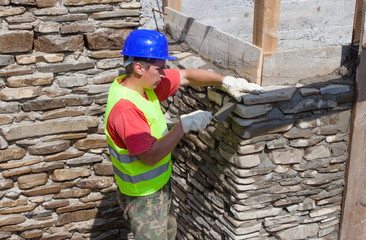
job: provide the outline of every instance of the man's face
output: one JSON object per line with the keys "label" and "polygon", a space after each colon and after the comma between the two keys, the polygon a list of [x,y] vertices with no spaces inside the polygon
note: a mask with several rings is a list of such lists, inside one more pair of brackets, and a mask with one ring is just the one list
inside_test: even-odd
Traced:
{"label": "man's face", "polygon": [[165,69],[166,60],[158,59],[153,63],[152,63],[149,69],[146,69],[145,67],[145,71],[142,77],[143,79],[144,88],[151,89],[155,89],[156,87],[160,82],[162,77],[165,77],[163,70]]}

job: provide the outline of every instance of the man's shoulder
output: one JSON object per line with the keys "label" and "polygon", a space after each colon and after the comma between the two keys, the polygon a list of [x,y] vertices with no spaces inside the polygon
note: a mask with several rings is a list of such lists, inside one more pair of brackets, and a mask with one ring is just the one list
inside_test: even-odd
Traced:
{"label": "man's shoulder", "polygon": [[127,99],[122,99],[118,101],[113,108],[112,107],[111,113],[120,113],[130,111],[139,111],[139,110],[134,103]]}
{"label": "man's shoulder", "polygon": [[174,95],[178,89],[180,85],[180,73],[178,69],[166,69],[164,70],[165,78],[162,78],[161,82],[159,84],[155,89],[155,92],[160,102],[164,100],[170,96]]}

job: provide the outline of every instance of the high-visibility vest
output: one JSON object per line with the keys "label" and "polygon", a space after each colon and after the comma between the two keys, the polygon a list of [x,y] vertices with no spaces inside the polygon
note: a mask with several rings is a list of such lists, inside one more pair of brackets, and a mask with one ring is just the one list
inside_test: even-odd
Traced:
{"label": "high-visibility vest", "polygon": [[146,94],[150,102],[137,92],[123,86],[119,83],[126,75],[122,75],[114,80],[110,88],[107,103],[104,124],[105,130],[104,130],[107,137],[111,159],[113,164],[114,174],[118,186],[122,194],[133,196],[143,196],[151,194],[159,190],[169,181],[172,170],[171,155],[170,153],[155,165],[151,166],[146,164],[136,156],[130,156],[127,149],[120,148],[114,143],[107,130],[107,121],[110,112],[117,102],[122,99],[126,99],[130,101],[139,109],[143,112],[147,120],[151,130],[151,135],[158,139],[165,135],[168,131],[167,125],[163,114],[161,110],[159,101],[155,93],[152,89],[146,89]]}

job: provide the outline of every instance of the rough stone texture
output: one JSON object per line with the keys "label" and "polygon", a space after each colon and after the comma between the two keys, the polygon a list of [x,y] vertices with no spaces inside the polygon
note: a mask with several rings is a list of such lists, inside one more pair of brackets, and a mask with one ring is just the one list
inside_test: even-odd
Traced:
{"label": "rough stone texture", "polygon": [[28,52],[32,49],[33,41],[33,32],[29,31],[8,31],[10,32],[2,33],[0,35],[0,54]]}
{"label": "rough stone texture", "polygon": [[30,230],[28,231],[23,232],[19,235],[22,237],[26,239],[39,238],[43,235],[43,231],[41,230]]}
{"label": "rough stone texture", "polygon": [[254,118],[261,115],[268,113],[272,108],[272,106],[271,104],[259,105],[252,106],[248,106],[241,104],[237,105],[233,111],[237,114],[242,118]]}
{"label": "rough stone texture", "polygon": [[36,39],[35,40],[35,50],[43,52],[49,52],[47,53],[58,52],[69,51],[73,52],[78,50],[82,50],[84,46],[84,44],[82,36],[77,36],[63,37],[51,35],[52,36],[41,36]]}
{"label": "rough stone texture", "polygon": [[184,60],[179,61],[179,67],[185,69],[200,68],[206,65],[206,64],[201,58],[193,56],[189,56],[189,57],[182,59]]}
{"label": "rough stone texture", "polygon": [[290,164],[299,163],[302,161],[303,155],[304,154],[303,150],[295,149],[283,149],[278,150],[275,150],[270,153],[269,158],[276,164]]}
{"label": "rough stone texture", "polygon": [[80,179],[80,180],[76,182],[76,186],[81,188],[94,189],[98,189],[107,188],[113,185],[113,178],[109,177],[91,177],[87,179]]}
{"label": "rough stone texture", "polygon": [[304,158],[308,160],[313,160],[321,158],[326,158],[330,156],[330,151],[327,146],[323,145],[319,145],[317,146],[316,146],[306,149],[304,154]]}
{"label": "rough stone texture", "polygon": [[65,151],[59,153],[48,155],[44,157],[44,161],[49,162],[53,161],[64,160],[72,158],[75,158],[84,155],[84,152],[78,150],[74,148],[70,148]]}
{"label": "rough stone texture", "polygon": [[55,170],[52,174],[52,179],[55,181],[61,181],[72,180],[76,179],[80,177],[86,177],[91,175],[90,171],[89,171],[85,169],[79,169],[73,168],[75,169],[59,169]]}
{"label": "rough stone texture", "polygon": [[[46,22],[38,25],[35,30],[36,32],[45,33],[58,33],[60,29],[60,24],[53,22]],[[40,39],[40,41],[49,41],[46,39]]]}
{"label": "rough stone texture", "polygon": [[10,88],[5,88],[1,90],[0,91],[0,100],[6,101],[10,101],[26,99],[34,98],[40,95],[41,93],[41,88],[39,87],[25,87],[23,88],[12,89]]}
{"label": "rough stone texture", "polygon": [[9,215],[4,215],[0,216],[0,226],[11,225],[18,224],[23,222],[26,221],[26,217],[20,214],[13,214]]}
{"label": "rough stone texture", "polygon": [[9,77],[7,80],[7,84],[8,86],[13,88],[22,87],[36,86],[43,85],[50,85],[53,79],[53,74],[51,73],[46,73],[44,74],[35,74],[29,75],[17,76]]}
{"label": "rough stone texture", "polygon": [[78,110],[62,108],[63,109],[59,109],[51,110],[49,111],[44,113],[40,119],[42,120],[55,119],[62,117],[74,117],[82,115],[84,115],[84,111],[80,110]]}
{"label": "rough stone texture", "polygon": [[25,111],[48,110],[58,108],[70,106],[87,105],[91,104],[92,100],[92,96],[82,95],[76,95],[70,94],[66,96],[57,97],[53,98],[45,98],[33,100],[26,101],[23,105]]}
{"label": "rough stone texture", "polygon": [[79,198],[89,194],[92,191],[89,189],[76,189],[74,190],[64,190],[59,193],[54,195],[54,198],[57,199],[75,198]]}
{"label": "rough stone texture", "polygon": [[12,147],[14,148],[9,148],[4,150],[0,150],[0,162],[5,162],[11,160],[21,159],[25,156],[26,152],[27,151],[23,148],[17,147]]}
{"label": "rough stone texture", "polygon": [[28,148],[28,152],[33,155],[44,155],[51,154],[63,151],[69,148],[70,144],[70,142],[68,141],[55,141],[53,142],[44,142],[38,143]]}
{"label": "rough stone texture", "polygon": [[86,35],[86,39],[88,48],[92,50],[103,50],[122,49],[123,44],[126,38],[131,31],[132,30],[100,30],[93,33],[90,33]]}
{"label": "rough stone texture", "polygon": [[92,4],[103,4],[114,3],[123,2],[126,0],[80,0],[82,1],[76,0],[66,0],[64,4],[67,6],[85,5]]}
{"label": "rough stone texture", "polygon": [[96,209],[92,209],[90,210],[86,210],[78,211],[70,213],[61,214],[56,223],[55,224],[56,226],[60,226],[64,225],[68,223],[75,222],[83,221],[91,219],[93,219],[97,216],[98,212],[98,210]]}
{"label": "rough stone texture", "polygon": [[296,227],[285,230],[278,233],[275,235],[280,239],[284,239],[282,240],[289,239],[287,240],[300,239],[305,239],[316,236],[317,232],[318,232],[319,228],[317,224],[312,224],[308,225],[300,225]]}
{"label": "rough stone texture", "polygon": [[111,12],[112,11],[105,12],[95,13],[91,15],[91,18],[96,19],[94,20],[103,19],[115,18],[124,17],[132,17],[139,16],[140,14],[139,10],[136,10],[133,9],[129,10],[118,10]]}
{"label": "rough stone texture", "polygon": [[250,94],[246,94],[244,97],[244,103],[248,105],[264,103],[290,100],[295,92],[296,88],[295,87],[283,86],[267,86],[263,87],[265,91],[263,94],[258,95]]}
{"label": "rough stone texture", "polygon": [[87,138],[78,140],[75,144],[75,147],[80,150],[86,150],[96,148],[104,148],[108,147],[108,144],[105,136],[101,135],[92,135]]}
{"label": "rough stone texture", "polygon": [[11,64],[14,63],[14,57],[5,55],[1,55],[3,56],[0,56],[0,67],[6,66]]}
{"label": "rough stone texture", "polygon": [[44,7],[52,7],[56,6],[57,2],[57,0],[37,0],[36,2],[37,6],[41,8]]}
{"label": "rough stone texture", "polygon": [[69,132],[78,131],[84,131],[91,127],[96,127],[98,124],[98,119],[91,117],[87,118],[66,118],[63,120],[51,120],[43,122],[36,123],[14,124],[11,126],[2,128],[1,130],[7,140],[23,139],[32,136],[42,136],[52,134]]}
{"label": "rough stone texture", "polygon": [[46,184],[48,181],[48,174],[46,173],[42,173],[38,174],[33,174],[25,175],[18,177],[18,184],[20,189],[29,189],[38,186]]}
{"label": "rough stone texture", "polygon": [[51,185],[47,185],[39,187],[34,188],[30,190],[24,191],[24,194],[27,196],[32,196],[30,197],[36,196],[40,196],[45,195],[52,194],[60,192],[62,186],[54,184],[49,184]]}
{"label": "rough stone texture", "polygon": [[107,163],[98,163],[94,165],[94,170],[97,175],[109,176],[114,174],[113,167],[113,165],[109,162],[105,162]]}
{"label": "rough stone texture", "polygon": [[39,72],[51,72],[56,73],[73,71],[78,70],[88,69],[93,68],[95,67],[95,63],[90,61],[85,62],[81,62],[77,61],[79,62],[73,62],[59,63],[49,64],[41,63],[37,64],[37,68]]}

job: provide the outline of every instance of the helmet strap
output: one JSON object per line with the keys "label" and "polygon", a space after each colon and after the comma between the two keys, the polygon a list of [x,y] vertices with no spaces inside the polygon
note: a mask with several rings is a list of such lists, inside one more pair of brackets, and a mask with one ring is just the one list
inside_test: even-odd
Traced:
{"label": "helmet strap", "polygon": [[124,67],[129,66],[127,65],[131,64],[134,59],[134,57],[133,56],[129,56],[127,60],[127,61],[124,62]]}

